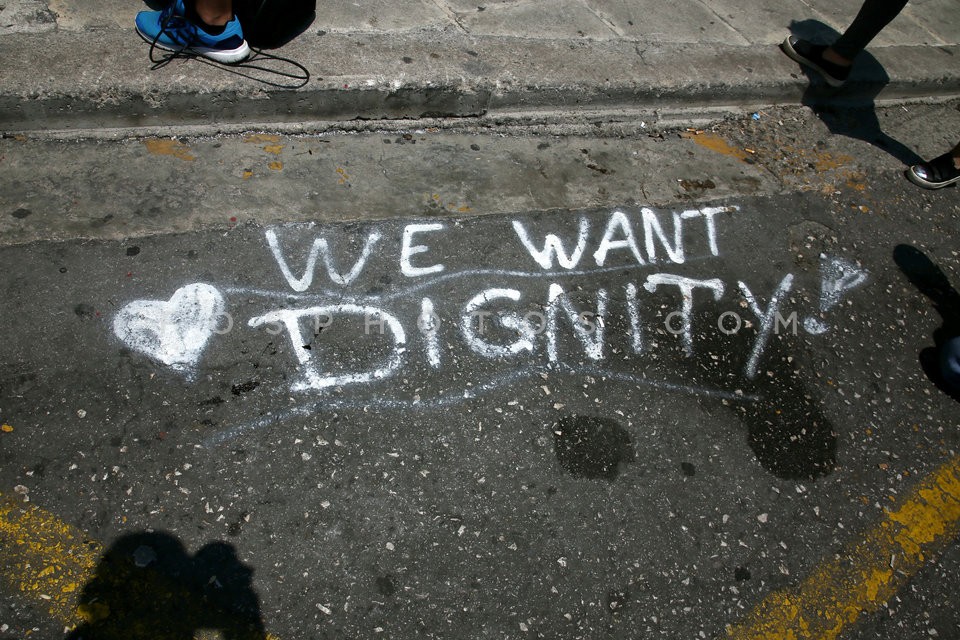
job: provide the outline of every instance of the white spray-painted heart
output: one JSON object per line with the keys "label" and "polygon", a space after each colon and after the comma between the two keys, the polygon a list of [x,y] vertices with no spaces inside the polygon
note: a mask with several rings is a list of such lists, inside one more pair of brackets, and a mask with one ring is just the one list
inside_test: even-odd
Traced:
{"label": "white spray-painted heart", "polygon": [[225,300],[216,288],[200,282],[179,288],[168,301],[156,300],[140,300],[129,303],[114,318],[114,331],[119,338],[132,348],[150,356],[178,371],[190,372],[198,361],[225,310]]}

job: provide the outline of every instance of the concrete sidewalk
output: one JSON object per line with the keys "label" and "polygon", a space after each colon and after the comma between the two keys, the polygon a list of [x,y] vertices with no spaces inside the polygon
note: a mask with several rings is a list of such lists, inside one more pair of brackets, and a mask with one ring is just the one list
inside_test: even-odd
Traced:
{"label": "concrete sidewalk", "polygon": [[[674,0],[670,2],[599,0],[319,0],[316,19],[299,37],[272,53],[296,60],[311,72],[310,82],[296,90],[278,88],[193,60],[180,60],[151,71],[147,46],[133,31],[133,18],[146,4],[121,0],[6,0],[0,12],[0,131],[181,126],[250,127],[267,124],[293,126],[357,120],[484,116],[492,122],[541,118],[656,116],[656,112],[806,102],[839,97],[859,102],[959,95],[960,86],[960,4],[954,0],[914,0],[859,61],[849,86],[839,95],[814,82],[775,47],[791,30],[828,37],[850,21],[861,3],[826,0]],[[261,77],[262,71],[240,70]]]}

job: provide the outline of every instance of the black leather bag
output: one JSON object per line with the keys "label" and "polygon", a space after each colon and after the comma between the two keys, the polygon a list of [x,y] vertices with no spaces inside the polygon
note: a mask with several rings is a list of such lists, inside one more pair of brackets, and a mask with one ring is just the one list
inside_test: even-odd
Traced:
{"label": "black leather bag", "polygon": [[233,0],[234,12],[240,21],[245,38],[253,47],[276,47],[286,43],[304,31],[315,17],[316,0]]}

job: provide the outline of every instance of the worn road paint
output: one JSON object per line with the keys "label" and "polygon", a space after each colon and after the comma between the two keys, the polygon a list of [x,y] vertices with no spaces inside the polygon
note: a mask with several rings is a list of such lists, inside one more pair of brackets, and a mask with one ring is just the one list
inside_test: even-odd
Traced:
{"label": "worn road paint", "polygon": [[[802,181],[795,186],[802,191],[817,191],[829,196],[841,186],[863,193],[867,188],[866,175],[857,165],[853,156],[800,146],[787,145],[780,142],[773,144],[759,144],[754,148],[737,147],[718,134],[701,131],[688,131],[681,134],[682,138],[687,139],[704,148],[719,154],[752,164],[763,166],[779,179],[792,182],[802,174]],[[861,204],[857,209],[864,212],[870,209]]]}
{"label": "worn road paint", "polygon": [[854,157],[844,154],[833,154],[826,152],[818,152],[815,157],[815,167],[816,171],[821,172],[838,169],[853,164]]}
{"label": "worn road paint", "polygon": [[[96,608],[78,605],[84,586],[94,578],[98,561],[105,550],[101,543],[88,537],[83,531],[64,522],[42,508],[0,494],[0,566],[4,578],[13,589],[47,603],[50,616],[66,627],[73,628],[85,622],[93,622],[107,613]],[[166,579],[158,574],[147,577],[158,584],[153,593],[170,593],[175,600],[183,603],[183,612],[190,613],[194,596],[175,584],[166,584]],[[194,636],[196,640],[211,639],[222,636],[199,629]],[[277,636],[268,633],[263,640],[280,640]],[[166,637],[161,630],[157,630],[158,637]]]}
{"label": "worn road paint", "polygon": [[193,161],[197,158],[190,153],[189,147],[174,139],[147,139],[142,142],[151,154],[158,155],[168,155],[186,161]]}
{"label": "worn road paint", "polygon": [[83,587],[92,576],[94,568],[102,551],[100,544],[87,538],[83,532],[61,521],[51,514],[36,506],[11,498],[0,496],[0,566],[4,577],[15,590],[46,602],[53,617],[69,626],[79,623],[81,619],[76,610],[77,600]]}
{"label": "worn road paint", "polygon": [[278,143],[280,140],[280,136],[275,134],[251,134],[243,138],[243,142],[256,144],[267,143]]}
{"label": "worn road paint", "polygon": [[718,153],[744,161],[752,155],[744,149],[735,147],[731,145],[719,135],[711,133],[699,133],[688,132],[681,134],[681,137],[688,139],[703,147]]}
{"label": "worn road paint", "polygon": [[741,623],[727,627],[728,636],[735,640],[796,640],[800,638],[835,639],[862,614],[876,611],[896,594],[923,566],[927,559],[942,551],[954,541],[960,529],[960,455],[946,463],[907,494],[894,510],[888,511],[880,522],[818,567],[798,587],[769,594]]}

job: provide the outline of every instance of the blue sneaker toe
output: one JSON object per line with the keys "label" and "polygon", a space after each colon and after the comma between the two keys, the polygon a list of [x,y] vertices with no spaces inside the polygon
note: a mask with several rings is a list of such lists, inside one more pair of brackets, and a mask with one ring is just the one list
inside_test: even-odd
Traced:
{"label": "blue sneaker toe", "polygon": [[158,11],[141,11],[136,15],[135,23],[137,30],[144,36],[150,39],[154,38],[161,32],[160,17],[162,12]]}

